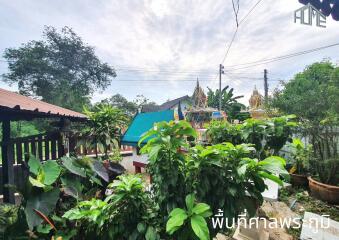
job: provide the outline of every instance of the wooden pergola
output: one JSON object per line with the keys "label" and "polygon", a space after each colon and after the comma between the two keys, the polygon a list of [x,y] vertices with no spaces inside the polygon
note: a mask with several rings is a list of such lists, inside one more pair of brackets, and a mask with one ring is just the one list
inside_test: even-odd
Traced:
{"label": "wooden pergola", "polygon": [[[0,88],[0,120],[2,123],[2,139],[1,143],[2,161],[2,185],[14,185],[14,149],[13,140],[11,137],[10,127],[12,121],[19,121],[23,120],[28,121],[39,118],[53,118],[65,123],[65,120],[74,121],[78,122],[87,120],[86,115],[48,103],[35,99],[34,99]],[[15,203],[14,192],[11,188],[3,187],[3,198],[4,202]],[[22,158],[21,149],[22,143],[19,150],[18,145],[14,148],[19,151]],[[25,151],[29,145],[25,146]],[[61,147],[57,150],[60,151]]]}

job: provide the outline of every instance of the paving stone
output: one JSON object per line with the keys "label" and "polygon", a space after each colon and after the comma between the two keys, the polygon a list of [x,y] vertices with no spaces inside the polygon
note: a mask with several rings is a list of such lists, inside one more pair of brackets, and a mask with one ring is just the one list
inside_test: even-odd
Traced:
{"label": "paving stone", "polygon": [[305,212],[300,239],[315,240],[339,240],[339,222],[333,220],[327,217],[324,217],[320,215],[309,212]]}

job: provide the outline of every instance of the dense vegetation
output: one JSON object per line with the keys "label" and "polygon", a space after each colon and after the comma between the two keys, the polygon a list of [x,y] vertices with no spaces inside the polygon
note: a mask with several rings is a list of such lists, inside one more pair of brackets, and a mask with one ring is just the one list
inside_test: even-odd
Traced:
{"label": "dense vegetation", "polygon": [[339,183],[339,153],[338,148],[339,136],[338,132],[339,126],[339,67],[328,61],[316,63],[309,66],[302,72],[295,75],[295,77],[285,84],[281,90],[277,90],[270,101],[269,107],[280,114],[295,114],[301,123],[298,130],[298,134],[308,140],[312,147],[312,158],[310,163],[313,174],[317,174],[321,181],[325,183],[330,183],[335,185]]}
{"label": "dense vegetation", "polygon": [[25,236],[25,231],[29,229],[30,234],[45,239],[61,236],[65,239],[86,239],[95,237],[101,239],[174,239],[210,239],[223,229],[213,229],[210,220],[211,214],[222,208],[230,219],[247,209],[252,216],[263,200],[261,193],[265,190],[264,179],[268,178],[281,184],[279,176],[287,174],[284,160],[276,156],[270,156],[264,159],[256,158],[255,148],[250,144],[235,145],[231,143],[222,143],[210,146],[190,146],[186,138],[197,136],[195,131],[185,120],[180,122],[158,123],[143,138],[149,140],[141,151],[148,154],[150,161],[148,169],[152,179],[151,192],[147,192],[144,181],[137,175],[123,175],[109,185],[109,169],[99,159],[83,158],[65,158],[55,161],[49,160],[42,164],[32,156],[29,162],[29,180],[25,189],[21,190],[23,200],[20,207],[9,207],[6,213],[16,215],[16,220],[6,221],[2,227],[7,234]]}
{"label": "dense vegetation", "polygon": [[46,27],[43,34],[44,40],[31,41],[18,48],[9,48],[5,50],[4,57],[8,62],[9,73],[3,75],[5,81],[11,84],[16,83],[20,92],[25,95],[41,97],[42,100],[53,104],[78,111],[82,111],[83,105],[88,105],[90,102],[90,97],[96,89],[102,90],[108,87],[111,81],[116,75],[115,70],[106,63],[101,62],[95,54],[93,47],[89,46],[69,27],[64,27],[59,33],[54,27]]}

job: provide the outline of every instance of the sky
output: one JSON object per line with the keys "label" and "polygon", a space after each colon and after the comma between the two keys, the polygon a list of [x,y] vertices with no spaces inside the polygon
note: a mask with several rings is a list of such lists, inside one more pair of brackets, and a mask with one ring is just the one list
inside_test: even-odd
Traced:
{"label": "sky", "polygon": [[[0,74],[7,72],[7,64],[2,57],[4,50],[9,47],[15,48],[31,40],[38,40],[42,38],[42,32],[45,25],[52,26],[60,29],[64,26],[69,26],[88,44],[94,47],[96,53],[102,61],[106,62],[116,69],[117,76],[105,90],[94,93],[92,101],[95,102],[119,93],[131,100],[140,94],[157,103],[162,103],[166,100],[192,94],[198,77],[201,86],[207,91],[207,87],[214,89],[218,88],[218,71],[220,62],[225,66],[225,73],[222,77],[222,87],[228,85],[233,88],[236,95],[245,95],[240,101],[246,105],[255,86],[263,95],[263,70],[268,69],[269,92],[272,92],[280,84],[279,80],[287,81],[313,62],[329,59],[335,64],[339,64],[339,46],[296,57],[243,69],[237,65],[325,46],[339,42],[339,23],[328,17],[325,28],[294,23],[294,11],[303,6],[296,0],[262,0],[251,13],[239,26],[237,34],[224,62],[222,62],[236,27],[231,0],[76,0],[60,0],[56,1],[38,0],[0,0]],[[240,0],[239,20],[243,18],[257,2],[257,0]],[[10,86],[0,80],[0,88],[17,90],[17,85]]]}

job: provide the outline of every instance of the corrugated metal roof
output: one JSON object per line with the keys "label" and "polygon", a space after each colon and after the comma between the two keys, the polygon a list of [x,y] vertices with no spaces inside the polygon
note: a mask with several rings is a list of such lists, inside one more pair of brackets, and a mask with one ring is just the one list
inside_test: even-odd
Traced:
{"label": "corrugated metal roof", "polygon": [[40,115],[39,114],[47,116],[56,116],[54,117],[63,116],[77,118],[82,118],[86,120],[87,116],[81,113],[77,112],[64,108],[51,104],[35,99],[25,96],[21,95],[17,93],[0,88],[0,107],[4,108],[8,108],[19,112],[21,111],[27,113],[31,112],[35,114]]}

